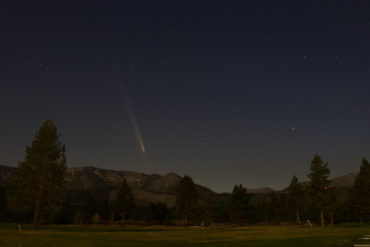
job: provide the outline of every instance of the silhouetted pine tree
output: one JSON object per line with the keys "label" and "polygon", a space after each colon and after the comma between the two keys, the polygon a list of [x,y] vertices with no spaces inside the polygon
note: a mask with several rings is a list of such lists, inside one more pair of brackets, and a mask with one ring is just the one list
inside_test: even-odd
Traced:
{"label": "silhouetted pine tree", "polygon": [[328,178],[330,171],[328,167],[328,162],[324,163],[319,155],[315,154],[315,155],[311,163],[311,167],[310,168],[311,172],[308,176],[310,179],[309,189],[310,197],[311,212],[314,213],[320,212],[320,218],[321,226],[324,226],[325,223],[324,218],[324,214],[325,202],[327,201],[326,197],[328,196],[328,191],[327,193],[329,182]]}
{"label": "silhouetted pine tree", "polygon": [[353,187],[351,192],[349,200],[352,211],[361,222],[370,220],[370,165],[368,161],[363,157],[361,168],[360,166],[360,171],[357,176]]}
{"label": "silhouetted pine tree", "polygon": [[248,213],[249,205],[248,207],[249,200],[249,196],[247,193],[247,188],[246,188],[241,185],[237,186],[238,185],[235,185],[232,192],[230,202],[230,215],[231,219],[233,222],[242,223],[246,223],[248,218]]}
{"label": "silhouetted pine tree", "polygon": [[136,204],[134,199],[134,195],[133,195],[131,190],[127,183],[126,179],[124,179],[121,186],[116,198],[114,202],[114,213],[122,218],[122,225],[126,224],[125,223],[125,219],[132,211],[135,208]]}
{"label": "silhouetted pine tree", "polygon": [[15,171],[14,184],[15,193],[13,198],[17,201],[19,206],[26,210],[31,208],[33,212],[33,229],[37,229],[41,215],[46,206],[50,205],[58,194],[63,184],[66,167],[65,146],[59,140],[59,134],[57,133],[57,129],[52,120],[46,120],[37,132],[31,146],[26,147],[26,156],[24,161],[19,163],[19,164]]}
{"label": "silhouetted pine tree", "polygon": [[190,220],[193,216],[197,215],[199,209],[198,200],[198,194],[194,183],[191,177],[187,176],[184,176],[181,180],[177,187],[175,205],[179,215],[185,219],[187,225],[189,224]]}
{"label": "silhouetted pine tree", "polygon": [[290,184],[288,188],[288,207],[294,210],[296,217],[298,226],[299,225],[301,225],[300,212],[302,209],[304,193],[303,190],[302,185],[298,183],[298,179],[295,175],[293,177]]}

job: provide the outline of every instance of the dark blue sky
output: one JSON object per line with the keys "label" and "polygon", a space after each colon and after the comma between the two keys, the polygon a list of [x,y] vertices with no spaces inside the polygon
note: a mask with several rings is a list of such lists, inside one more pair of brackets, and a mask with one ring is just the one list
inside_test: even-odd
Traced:
{"label": "dark blue sky", "polygon": [[[181,175],[188,174],[198,183],[203,184],[216,191],[231,191],[233,185],[241,183],[249,188],[268,186],[279,189],[287,185],[294,174],[305,180],[313,154],[318,153],[329,165],[333,177],[358,170],[362,156],[370,158],[370,2],[366,0],[330,1],[75,1],[41,1],[10,1],[1,5],[0,76],[0,164],[14,166],[24,158],[25,146],[30,144],[36,131],[47,117],[54,120],[67,147],[68,166],[96,166],[104,168],[159,173],[175,172]],[[128,96],[147,152],[141,152],[126,106]]]}

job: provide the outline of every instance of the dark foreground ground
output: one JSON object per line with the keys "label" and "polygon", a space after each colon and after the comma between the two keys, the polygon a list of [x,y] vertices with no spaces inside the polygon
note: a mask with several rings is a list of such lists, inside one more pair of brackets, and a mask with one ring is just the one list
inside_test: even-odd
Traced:
{"label": "dark foreground ground", "polygon": [[40,230],[36,231],[32,231],[30,226],[24,226],[21,234],[16,224],[0,224],[0,247],[44,247],[70,247],[77,246],[81,247],[94,246],[128,246],[133,247],[138,246],[142,247],[147,246],[224,246],[230,247],[237,246],[272,246],[276,247],[281,246],[316,246],[352,246],[359,241],[364,241],[359,239],[362,235],[370,234],[370,225],[365,225],[347,224],[330,227],[320,227],[306,228],[275,226],[220,227],[222,226],[205,228],[199,227],[166,227],[162,226],[144,227],[139,227],[129,226],[124,228],[117,226],[77,226],[73,225],[51,226],[41,226]]}

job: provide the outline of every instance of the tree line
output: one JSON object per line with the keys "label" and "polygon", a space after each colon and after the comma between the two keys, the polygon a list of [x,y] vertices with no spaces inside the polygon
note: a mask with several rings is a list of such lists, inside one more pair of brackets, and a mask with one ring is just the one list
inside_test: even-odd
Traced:
{"label": "tree line", "polygon": [[224,194],[201,198],[191,177],[185,175],[177,185],[175,203],[172,207],[160,202],[150,203],[146,205],[137,205],[133,194],[125,178],[115,198],[111,200],[102,200],[92,197],[81,204],[73,204],[61,197],[63,190],[66,167],[65,145],[58,140],[60,136],[52,120],[48,120],[43,123],[30,146],[26,148],[24,161],[20,162],[14,172],[10,185],[5,188],[0,188],[0,221],[7,221],[33,224],[33,228],[37,229],[40,223],[59,224],[85,224],[118,223],[124,226],[129,223],[142,224],[189,225],[202,225],[207,226],[213,223],[244,225],[245,224],[291,224],[304,225],[308,221],[322,226],[351,221],[366,222],[370,221],[370,163],[364,158],[352,189],[346,190],[330,187],[328,162],[324,162],[318,154],[313,157],[308,175],[309,183],[299,183],[298,178],[293,176],[287,189],[280,192],[274,192],[266,195],[250,194],[243,185],[235,185],[231,194]]}

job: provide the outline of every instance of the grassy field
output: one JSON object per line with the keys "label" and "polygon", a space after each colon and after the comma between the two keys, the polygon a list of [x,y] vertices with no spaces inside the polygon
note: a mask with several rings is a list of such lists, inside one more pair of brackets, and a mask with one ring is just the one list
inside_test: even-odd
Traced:
{"label": "grassy field", "polygon": [[137,227],[129,226],[124,228],[116,226],[41,226],[40,231],[34,231],[30,230],[30,226],[24,226],[21,234],[15,224],[0,224],[0,246],[8,247],[12,246],[17,247],[68,247],[79,246],[83,247],[88,246],[130,246],[134,247],[151,246],[226,246],[230,247],[237,246],[295,246],[299,247],[310,246],[352,246],[359,236],[366,234],[370,234],[370,225],[342,225],[322,228],[316,227],[310,229],[306,228],[275,226],[258,226],[238,227],[234,228],[230,227],[212,227],[208,228],[196,227],[164,227],[160,226],[152,227]]}

